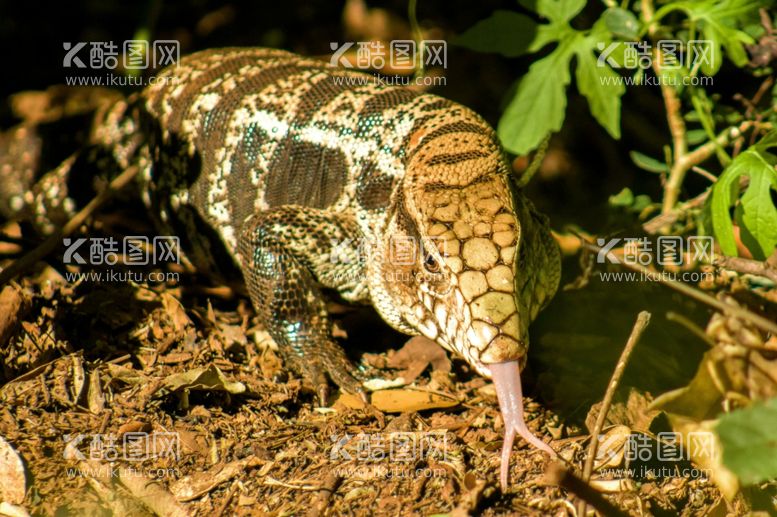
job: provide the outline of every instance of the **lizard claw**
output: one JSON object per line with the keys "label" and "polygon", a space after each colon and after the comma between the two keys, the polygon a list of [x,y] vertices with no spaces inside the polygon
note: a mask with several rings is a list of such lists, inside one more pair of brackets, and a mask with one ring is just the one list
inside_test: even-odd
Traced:
{"label": "lizard claw", "polygon": [[316,389],[320,407],[326,407],[327,405],[329,393],[329,386],[325,383],[317,386]]}

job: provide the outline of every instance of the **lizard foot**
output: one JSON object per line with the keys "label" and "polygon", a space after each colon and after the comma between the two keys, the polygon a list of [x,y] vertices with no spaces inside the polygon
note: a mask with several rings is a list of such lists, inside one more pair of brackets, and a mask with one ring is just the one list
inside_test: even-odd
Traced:
{"label": "lizard foot", "polygon": [[347,357],[341,347],[336,342],[331,342],[320,348],[317,353],[311,354],[312,350],[308,349],[308,356],[303,358],[294,353],[283,354],[288,366],[300,373],[305,381],[311,385],[316,392],[320,406],[327,406],[330,390],[327,375],[339,388],[348,393],[359,395],[365,403],[369,402],[366,391],[362,383],[361,375],[358,370]]}

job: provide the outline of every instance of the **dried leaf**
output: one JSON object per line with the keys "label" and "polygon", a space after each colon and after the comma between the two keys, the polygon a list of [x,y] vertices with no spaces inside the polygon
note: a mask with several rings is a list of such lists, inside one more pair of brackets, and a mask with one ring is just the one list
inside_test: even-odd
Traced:
{"label": "dried leaf", "polygon": [[399,375],[408,384],[412,383],[426,368],[430,364],[435,371],[451,372],[451,365],[449,359],[445,351],[435,342],[423,336],[415,336],[407,341],[404,346],[389,359],[388,364],[389,368],[404,369]]}
{"label": "dried leaf", "polygon": [[110,363],[107,364],[109,376],[110,376],[111,380],[117,379],[127,384],[134,385],[144,384],[148,383],[148,377],[133,369]]}
{"label": "dried leaf", "polygon": [[95,414],[99,414],[104,410],[105,404],[105,398],[102,389],[100,375],[97,370],[93,370],[89,376],[89,385],[87,399],[88,407],[91,413]]}
{"label": "dried leaf", "polygon": [[72,356],[72,401],[74,404],[78,404],[84,392],[84,389],[86,385],[86,375],[83,364],[83,360],[79,353]]}
{"label": "dried leaf", "polygon": [[171,375],[165,378],[157,392],[164,390],[173,392],[185,389],[192,390],[201,390],[224,391],[234,394],[240,394],[245,392],[246,388],[243,383],[236,381],[229,381],[218,367],[212,364],[205,368],[198,368],[181,373]]}
{"label": "dried leaf", "polygon": [[21,504],[25,496],[27,487],[26,482],[26,476],[24,464],[21,458],[14,448],[2,437],[0,437],[0,499],[13,504]]}
{"label": "dried leaf", "polygon": [[419,411],[430,409],[455,407],[460,402],[453,396],[440,393],[421,390],[403,389],[376,391],[372,396],[372,405],[381,411],[392,413]]}
{"label": "dried leaf", "polygon": [[245,469],[254,467],[263,464],[265,461],[255,457],[251,457],[217,466],[206,472],[200,472],[181,478],[170,485],[170,490],[178,501],[190,501],[204,495],[220,484],[233,478],[241,474]]}
{"label": "dried leaf", "polygon": [[166,292],[162,294],[162,303],[173,324],[176,333],[182,333],[188,325],[193,324],[185,311],[179,300]]}

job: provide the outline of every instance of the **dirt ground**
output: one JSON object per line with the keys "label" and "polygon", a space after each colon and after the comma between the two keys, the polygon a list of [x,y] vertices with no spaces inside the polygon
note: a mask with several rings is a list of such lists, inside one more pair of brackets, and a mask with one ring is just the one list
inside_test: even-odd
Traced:
{"label": "dirt ground", "polygon": [[[372,378],[405,380],[373,394],[371,406],[332,390],[329,407],[319,407],[314,392],[285,370],[266,333],[254,324],[248,303],[222,286],[203,289],[201,280],[176,265],[181,286],[123,283],[68,283],[54,267],[42,266],[3,293],[3,300],[19,299],[15,332],[2,351],[3,385],[0,389],[0,435],[22,459],[21,474],[5,465],[5,483],[22,483],[28,490],[21,506],[41,515],[230,515],[413,515],[575,515],[579,500],[551,483],[546,473],[550,458],[518,441],[511,460],[509,490],[502,492],[497,481],[503,427],[493,385],[432,344],[405,338],[388,330],[373,313],[332,306],[338,317],[338,333]],[[634,481],[595,470],[591,485],[607,493],[619,507],[633,515],[726,515],[726,506],[713,484],[707,480],[672,476]],[[591,435],[527,398],[526,410],[531,429],[552,445],[570,465],[580,469]],[[345,338],[349,331],[374,336],[366,347]],[[644,404],[637,395],[625,408],[644,415]],[[623,467],[623,462],[598,460],[598,467]]]}

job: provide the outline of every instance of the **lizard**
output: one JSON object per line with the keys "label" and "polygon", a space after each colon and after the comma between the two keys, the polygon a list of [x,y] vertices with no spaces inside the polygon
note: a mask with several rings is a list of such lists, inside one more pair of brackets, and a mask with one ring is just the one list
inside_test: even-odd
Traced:
{"label": "lizard", "polygon": [[[507,487],[509,459],[516,433],[532,445],[553,455],[555,451],[529,431],[524,419],[520,373],[526,362],[529,324],[554,295],[560,278],[560,255],[546,220],[523,194],[493,127],[471,109],[442,97],[385,84],[373,76],[281,50],[254,48],[228,48],[200,51],[161,71],[152,83],[139,93],[101,106],[89,138],[94,162],[109,160],[116,171],[139,166],[137,191],[162,230],[182,237],[182,246],[198,268],[220,271],[234,267],[242,274],[254,309],[288,364],[314,386],[325,402],[328,377],[345,392],[365,393],[359,374],[335,339],[322,292],[332,289],[345,301],[372,305],[386,323],[405,334],[422,335],[461,357],[478,373],[493,380],[505,428],[500,475],[501,486]],[[44,227],[67,219],[76,205],[71,195],[76,157],[29,186],[31,175],[26,169],[29,190],[0,188],[0,211],[26,215]],[[0,143],[0,155],[9,153],[13,145]],[[0,156],[0,174],[10,174]],[[25,131],[18,139],[31,138]]]}

